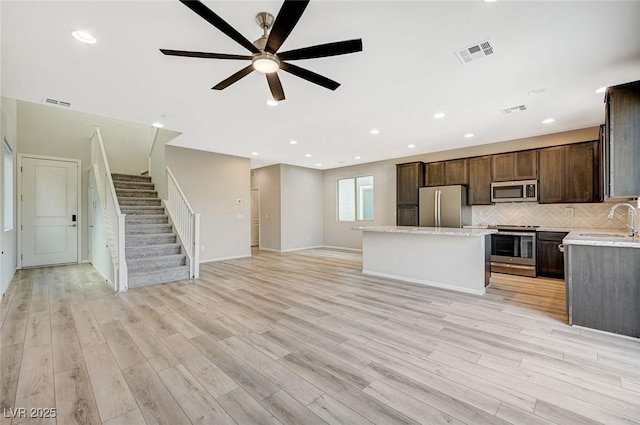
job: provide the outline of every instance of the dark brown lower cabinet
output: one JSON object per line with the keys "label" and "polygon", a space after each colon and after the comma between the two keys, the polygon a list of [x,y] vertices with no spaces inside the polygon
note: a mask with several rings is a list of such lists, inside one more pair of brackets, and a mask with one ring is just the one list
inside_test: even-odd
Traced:
{"label": "dark brown lower cabinet", "polygon": [[419,215],[418,206],[416,205],[414,206],[397,206],[397,226],[419,226]]}
{"label": "dark brown lower cabinet", "polygon": [[538,276],[562,279],[564,279],[564,255],[558,248],[564,238],[568,234],[565,232],[537,232],[537,254],[536,267]]}

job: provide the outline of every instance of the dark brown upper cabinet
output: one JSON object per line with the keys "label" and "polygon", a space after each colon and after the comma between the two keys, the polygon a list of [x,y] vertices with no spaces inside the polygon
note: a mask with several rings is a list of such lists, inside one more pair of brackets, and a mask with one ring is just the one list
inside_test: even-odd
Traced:
{"label": "dark brown upper cabinet", "polygon": [[618,198],[640,197],[640,168],[637,163],[640,156],[640,81],[629,83],[608,88],[605,99],[606,105],[603,161],[605,165],[604,182],[604,192],[607,197]]}
{"label": "dark brown upper cabinet", "polygon": [[397,205],[418,205],[419,201],[419,193],[418,189],[423,185],[424,179],[424,162],[411,162],[413,163],[398,164],[397,166]]}
{"label": "dark brown upper cabinet", "polygon": [[499,182],[508,181],[537,179],[538,175],[537,163],[538,161],[537,154],[537,150],[530,150],[526,151],[514,152],[509,153],[493,155],[492,174],[492,181]]}
{"label": "dark brown upper cabinet", "polygon": [[468,185],[468,159],[464,158],[465,159],[461,159],[451,160],[445,161],[445,185]]}
{"label": "dark brown upper cabinet", "polygon": [[490,186],[491,182],[492,174],[491,164],[492,160],[492,156],[479,157],[469,158],[469,178],[468,201],[469,205],[491,205],[491,190]]}
{"label": "dark brown upper cabinet", "polygon": [[445,161],[439,162],[432,162],[425,165],[426,170],[425,181],[425,186],[441,186],[445,185]]}
{"label": "dark brown upper cabinet", "polygon": [[576,203],[597,202],[599,198],[599,158],[597,142],[587,142],[562,146],[540,149],[539,154],[539,203]]}

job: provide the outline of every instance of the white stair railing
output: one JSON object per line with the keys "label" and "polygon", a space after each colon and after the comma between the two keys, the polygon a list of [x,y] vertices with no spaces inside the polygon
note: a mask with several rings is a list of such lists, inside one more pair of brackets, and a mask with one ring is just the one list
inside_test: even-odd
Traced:
{"label": "white stair railing", "polygon": [[167,200],[165,200],[165,204],[167,211],[189,260],[190,273],[190,277],[195,279],[199,278],[199,261],[200,243],[199,239],[200,229],[200,214],[194,212],[169,167],[166,167],[167,181]]}
{"label": "white stair railing", "polygon": [[91,139],[92,143],[92,166],[94,170],[99,196],[104,210],[105,224],[114,270],[114,286],[116,291],[126,291],[128,288],[128,279],[127,266],[125,254],[125,214],[121,213],[116,193],[106,155],[99,127],[96,127],[95,131]]}

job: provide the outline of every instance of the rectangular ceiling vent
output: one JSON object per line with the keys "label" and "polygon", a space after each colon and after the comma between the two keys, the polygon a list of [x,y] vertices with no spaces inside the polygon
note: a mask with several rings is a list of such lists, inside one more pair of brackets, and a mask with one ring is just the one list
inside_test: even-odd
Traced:
{"label": "rectangular ceiling vent", "polygon": [[500,109],[503,114],[509,114],[517,112],[525,111],[526,110],[526,106],[524,105],[517,105],[519,106],[514,106],[506,108]]}
{"label": "rectangular ceiling vent", "polygon": [[488,38],[488,40],[472,45],[460,50],[456,51],[456,55],[463,65],[468,63],[485,57],[494,54],[494,45],[492,40]]}
{"label": "rectangular ceiling vent", "polygon": [[66,108],[70,108],[70,104],[69,102],[61,101],[55,99],[49,98],[44,98],[43,101],[44,104],[48,104],[49,105],[62,107]]}

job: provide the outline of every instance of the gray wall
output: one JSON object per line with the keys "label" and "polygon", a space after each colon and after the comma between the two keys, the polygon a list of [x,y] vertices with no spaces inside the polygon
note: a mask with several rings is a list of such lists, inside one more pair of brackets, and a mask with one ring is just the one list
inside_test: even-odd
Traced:
{"label": "gray wall", "polygon": [[180,133],[164,129],[154,129],[154,134],[152,147],[149,156],[149,174],[151,177],[160,198],[165,200],[167,197],[167,184],[165,152],[165,145],[172,140],[181,134]]}
{"label": "gray wall", "polygon": [[[1,144],[6,140],[14,153],[14,203],[14,221],[13,230],[6,232],[0,229],[2,233],[0,243],[2,251],[2,256],[0,264],[0,292],[4,294],[12,278],[15,273],[17,261],[16,231],[17,206],[17,180],[16,176],[17,164],[18,141],[17,134],[17,102],[13,99],[3,97],[1,100],[0,111],[0,132],[2,137]],[[2,177],[2,184],[0,184],[0,223],[4,223],[4,181]],[[0,159],[0,176],[4,175],[3,160]]]}
{"label": "gray wall", "polygon": [[[206,248],[199,253],[202,262],[250,256],[250,163],[249,159],[171,146],[165,146],[165,159],[195,212],[201,214],[200,243]],[[237,199],[242,200],[238,205]]]}
{"label": "gray wall", "polygon": [[313,169],[287,165],[281,165],[280,177],[281,199],[281,250],[284,251],[300,249],[323,245],[322,225],[323,183],[322,171]]}
{"label": "gray wall", "polygon": [[281,226],[281,169],[280,164],[256,169],[251,171],[251,188],[260,188],[260,248],[280,251],[282,249]]}
{"label": "gray wall", "polygon": [[[598,140],[598,127],[584,129],[501,142],[478,146],[399,158],[359,165],[327,170],[324,173],[323,239],[324,245],[340,247],[360,249],[362,245],[360,232],[350,230],[353,226],[366,225],[395,225],[396,179],[395,164],[416,161],[428,162],[475,156],[565,144],[585,141]],[[373,174],[374,180],[374,222],[337,222],[337,179],[348,177],[364,176]]]}

